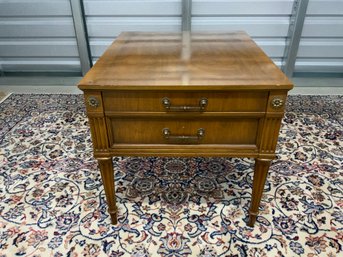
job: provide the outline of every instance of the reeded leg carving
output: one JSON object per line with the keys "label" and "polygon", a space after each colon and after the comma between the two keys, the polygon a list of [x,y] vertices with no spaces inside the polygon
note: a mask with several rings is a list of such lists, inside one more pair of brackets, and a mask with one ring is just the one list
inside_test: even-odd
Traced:
{"label": "reeded leg carving", "polygon": [[112,224],[115,225],[117,224],[117,214],[116,199],[115,192],[114,173],[112,159],[113,158],[99,158],[98,161],[105,192],[108,206],[108,211],[110,215]]}
{"label": "reeded leg carving", "polygon": [[255,162],[255,167],[254,171],[253,184],[252,195],[251,204],[249,212],[249,219],[248,226],[253,227],[256,220],[261,199],[266,179],[268,172],[270,166],[271,160],[267,159],[256,159]]}

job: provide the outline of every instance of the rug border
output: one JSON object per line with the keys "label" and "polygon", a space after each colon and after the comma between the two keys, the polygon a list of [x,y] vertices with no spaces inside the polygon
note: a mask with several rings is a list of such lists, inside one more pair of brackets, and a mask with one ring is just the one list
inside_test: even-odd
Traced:
{"label": "rug border", "polygon": [[4,96],[4,98],[0,100],[0,104],[1,104],[10,97],[13,93],[11,92],[12,93],[8,93],[8,95]]}

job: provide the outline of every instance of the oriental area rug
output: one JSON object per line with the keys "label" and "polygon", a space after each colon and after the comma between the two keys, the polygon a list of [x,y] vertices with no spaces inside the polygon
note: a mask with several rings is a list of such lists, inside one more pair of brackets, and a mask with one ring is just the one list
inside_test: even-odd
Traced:
{"label": "oriental area rug", "polygon": [[106,201],[97,163],[92,155],[92,145],[82,95],[26,95],[14,94],[0,104],[0,256],[93,256],[176,257],[247,256],[261,257],[282,256],[323,256],[338,257],[343,255],[343,96],[290,96],[280,134],[277,152],[278,157],[272,164],[264,191],[259,215],[254,228],[246,227],[247,216],[251,193],[254,160],[221,158],[121,158],[113,158],[114,166],[119,223],[115,226],[111,225],[106,209]]}

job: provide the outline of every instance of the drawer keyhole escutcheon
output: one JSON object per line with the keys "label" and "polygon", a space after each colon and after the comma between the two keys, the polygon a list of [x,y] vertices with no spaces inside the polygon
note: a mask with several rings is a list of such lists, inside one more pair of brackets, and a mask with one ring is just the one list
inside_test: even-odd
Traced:
{"label": "drawer keyhole escutcheon", "polygon": [[271,103],[272,107],[276,109],[281,108],[284,104],[284,100],[278,97],[275,97],[272,101]]}
{"label": "drawer keyhole escutcheon", "polygon": [[97,108],[99,105],[99,101],[96,97],[92,96],[91,95],[88,99],[88,102],[89,106],[94,107],[92,108]]}
{"label": "drawer keyhole escutcheon", "polygon": [[188,111],[192,112],[200,111],[204,111],[206,107],[208,104],[208,99],[206,98],[201,98],[199,101],[199,105],[197,106],[172,106],[171,100],[169,98],[165,97],[162,100],[162,104],[167,111]]}
{"label": "drawer keyhole escutcheon", "polygon": [[172,135],[170,130],[169,128],[165,128],[162,130],[163,136],[166,140],[175,142],[180,143],[198,143],[205,135],[205,129],[201,128],[200,127],[197,131],[197,133],[195,136],[189,135]]}

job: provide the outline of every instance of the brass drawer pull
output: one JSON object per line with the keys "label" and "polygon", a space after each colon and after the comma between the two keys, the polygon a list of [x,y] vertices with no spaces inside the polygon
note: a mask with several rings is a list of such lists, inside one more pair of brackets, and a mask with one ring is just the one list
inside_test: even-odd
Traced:
{"label": "brass drawer pull", "polygon": [[188,111],[192,112],[199,111],[204,111],[206,107],[208,104],[208,99],[204,98],[201,98],[199,101],[199,106],[172,106],[169,98],[166,97],[162,99],[162,103],[165,109],[169,111]]}
{"label": "brass drawer pull", "polygon": [[197,133],[195,136],[187,135],[182,135],[178,136],[174,135],[171,135],[171,132],[169,128],[165,128],[162,130],[163,136],[164,138],[169,141],[173,141],[179,143],[199,143],[199,142],[205,135],[205,129],[201,128],[200,127],[197,131]]}

